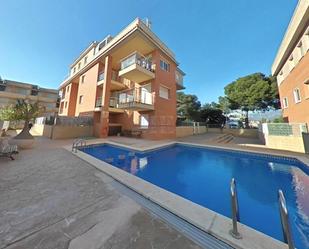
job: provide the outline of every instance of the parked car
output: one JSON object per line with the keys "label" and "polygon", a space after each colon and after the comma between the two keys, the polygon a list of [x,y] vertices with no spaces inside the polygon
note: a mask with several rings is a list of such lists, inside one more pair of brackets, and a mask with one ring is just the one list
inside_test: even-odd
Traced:
{"label": "parked car", "polygon": [[229,121],[227,124],[228,128],[233,129],[238,129],[243,128],[243,125],[241,121]]}

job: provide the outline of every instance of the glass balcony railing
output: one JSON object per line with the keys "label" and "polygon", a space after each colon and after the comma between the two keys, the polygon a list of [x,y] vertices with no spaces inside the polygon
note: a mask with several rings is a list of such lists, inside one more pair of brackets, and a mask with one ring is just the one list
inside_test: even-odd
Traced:
{"label": "glass balcony railing", "polygon": [[[116,108],[117,106],[117,98],[115,97],[110,97],[110,103],[109,107],[111,107]],[[96,109],[98,107],[102,107],[102,97],[98,97],[96,100],[95,105]]]}
{"label": "glass balcony railing", "polygon": [[95,105],[96,109],[98,107],[102,107],[102,97],[98,97],[96,100]]}
{"label": "glass balcony railing", "polygon": [[[113,70],[112,73],[112,80],[116,81],[120,81],[119,79],[118,72]],[[98,82],[104,80],[105,76],[104,72],[100,72],[102,73],[99,73],[98,78]]]}
{"label": "glass balcony railing", "polygon": [[104,80],[104,72],[100,72],[102,73],[99,73],[98,80],[98,82]]}
{"label": "glass balcony railing", "polygon": [[109,106],[115,108],[117,107],[117,98],[113,97],[110,97],[110,102]]}
{"label": "glass balcony railing", "polygon": [[112,80],[116,81],[120,81],[119,78],[118,72],[116,71],[112,71]]}
{"label": "glass balcony railing", "polygon": [[139,103],[149,105],[153,105],[154,101],[154,94],[153,92],[149,92],[145,89],[141,88],[134,88],[121,92],[117,93],[117,100],[118,104],[122,104]]}
{"label": "glass balcony railing", "polygon": [[148,70],[153,72],[152,66],[152,62],[151,62],[150,58],[146,58],[146,57],[137,52],[134,52],[134,53],[125,58],[121,61],[121,70],[122,70],[134,64],[136,64]]}

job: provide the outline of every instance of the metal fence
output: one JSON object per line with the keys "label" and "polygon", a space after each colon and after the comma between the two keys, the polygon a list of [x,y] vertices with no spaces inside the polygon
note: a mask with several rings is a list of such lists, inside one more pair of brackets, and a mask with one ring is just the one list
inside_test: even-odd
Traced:
{"label": "metal fence", "polygon": [[51,116],[49,117],[40,117],[35,120],[35,124],[57,125],[68,126],[89,126],[93,125],[93,118],[91,117],[65,117],[59,116],[57,117]]}
{"label": "metal fence", "polygon": [[204,126],[208,128],[222,128],[222,124],[209,124],[205,122],[200,122],[186,121],[182,121],[178,120],[176,124],[177,127],[188,126],[202,126],[200,127]]}
{"label": "metal fence", "polygon": [[178,127],[185,126],[194,126],[194,122],[190,121],[183,121],[177,120],[176,126]]}
{"label": "metal fence", "polygon": [[93,118],[91,117],[57,117],[55,123],[57,125],[71,126],[75,126],[88,125],[88,126],[93,125]]}

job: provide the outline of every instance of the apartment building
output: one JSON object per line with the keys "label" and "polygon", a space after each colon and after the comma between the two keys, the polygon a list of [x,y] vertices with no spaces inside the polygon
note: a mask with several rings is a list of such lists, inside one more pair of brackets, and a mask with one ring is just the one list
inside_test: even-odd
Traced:
{"label": "apartment building", "polygon": [[102,42],[92,42],[70,66],[70,76],[61,83],[60,88],[61,100],[59,110],[59,115],[68,116],[91,116],[94,120],[94,134],[98,137],[104,137],[117,134],[121,131],[139,131],[144,138],[157,139],[172,138],[176,137],[176,91],[183,88],[183,78],[184,74],[179,68],[174,54],[152,31],[149,23],[137,18],[130,24],[114,37],[109,35]]}
{"label": "apartment building", "polygon": [[58,112],[59,105],[58,101],[59,96],[58,91],[59,90],[42,88],[36,85],[20,82],[9,80],[4,80],[0,79],[0,107],[7,106],[7,105],[16,104],[17,99],[27,99],[33,102],[38,102],[45,107],[45,115],[53,115]]}
{"label": "apartment building", "polygon": [[299,0],[293,16],[287,29],[272,66],[272,74],[277,77],[280,97],[284,120],[290,123],[307,123],[309,126],[309,52],[308,54],[309,46],[309,0]]}

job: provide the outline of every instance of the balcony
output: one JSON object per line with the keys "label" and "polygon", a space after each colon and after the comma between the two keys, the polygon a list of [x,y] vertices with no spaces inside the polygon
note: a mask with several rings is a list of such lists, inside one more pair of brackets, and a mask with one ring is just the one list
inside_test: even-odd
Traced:
{"label": "balcony", "polygon": [[154,69],[153,71],[153,66],[150,59],[147,58],[137,52],[134,52],[134,53],[125,58],[121,61],[121,69],[119,72],[119,76],[126,78],[134,82],[139,83],[147,81],[152,79],[155,78]]}
{"label": "balcony", "polygon": [[142,88],[135,88],[125,91],[117,93],[117,108],[122,109],[140,111],[154,110],[154,93],[149,92]]}
{"label": "balcony", "polygon": [[[110,97],[110,99],[109,112],[118,113],[122,113],[125,111],[123,110],[118,108],[117,100],[118,99],[114,97]],[[101,111],[102,103],[102,97],[98,97],[96,100],[95,105],[95,111]]]}
{"label": "balcony", "polygon": [[[116,71],[112,71],[112,76],[110,90],[112,91],[116,91],[123,90],[127,88],[127,86],[121,82],[121,78],[118,76],[118,72]],[[103,86],[105,75],[104,77],[104,72],[100,72],[102,73],[99,73],[97,85],[99,86]]]}
{"label": "balcony", "polygon": [[183,84],[183,79],[184,73],[180,72],[181,71],[177,71],[175,72],[176,84],[176,88],[177,90],[181,90],[185,89],[184,85]]}

